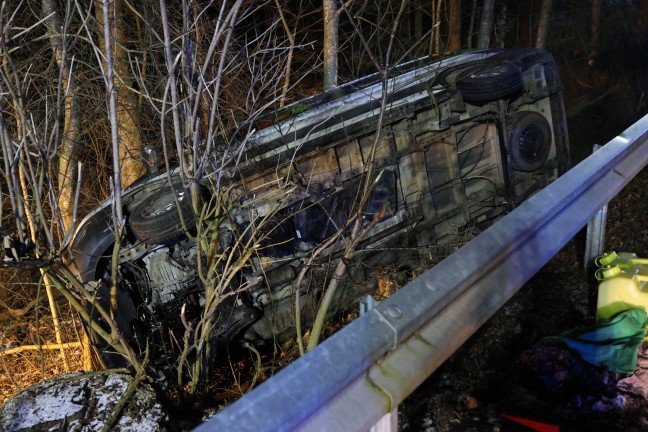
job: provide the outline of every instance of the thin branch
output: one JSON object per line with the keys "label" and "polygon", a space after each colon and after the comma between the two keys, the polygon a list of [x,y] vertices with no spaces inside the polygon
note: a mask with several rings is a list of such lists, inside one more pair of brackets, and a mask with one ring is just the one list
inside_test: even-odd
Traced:
{"label": "thin branch", "polygon": [[68,349],[75,349],[81,347],[81,342],[76,342],[60,343],[56,343],[40,345],[25,345],[17,347],[4,349],[0,350],[0,356],[4,356],[12,354],[21,353],[27,351],[55,350]]}

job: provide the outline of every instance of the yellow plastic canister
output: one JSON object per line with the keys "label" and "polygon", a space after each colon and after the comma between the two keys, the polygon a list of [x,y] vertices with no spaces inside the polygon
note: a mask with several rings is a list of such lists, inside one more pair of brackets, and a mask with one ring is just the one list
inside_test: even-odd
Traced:
{"label": "yellow plastic canister", "polygon": [[622,311],[630,309],[641,309],[648,312],[648,259],[638,258],[634,253],[622,252],[611,252],[597,258],[596,263],[600,268],[596,271],[595,276],[599,280],[597,306],[597,320],[606,320]]}

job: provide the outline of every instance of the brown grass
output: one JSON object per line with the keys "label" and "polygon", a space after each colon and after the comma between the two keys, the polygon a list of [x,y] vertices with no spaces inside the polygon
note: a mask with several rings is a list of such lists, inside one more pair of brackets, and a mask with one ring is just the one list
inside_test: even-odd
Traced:
{"label": "brown grass", "polygon": [[[81,347],[65,349],[69,370],[65,370],[60,351],[56,349],[28,350],[6,354],[2,352],[13,348],[28,346],[42,346],[56,343],[51,317],[47,308],[47,302],[44,296],[40,296],[40,301],[22,317],[15,317],[8,312],[9,308],[16,309],[4,301],[0,301],[4,313],[0,315],[1,330],[0,335],[0,405],[3,405],[6,400],[20,391],[32,385],[54,376],[67,372],[83,370],[82,352]],[[69,305],[59,301],[58,307],[61,320],[61,329],[63,342],[78,342],[81,331],[81,325],[75,313]],[[4,295],[0,296],[7,299],[7,287],[3,285],[0,289]],[[14,293],[20,290],[13,284],[9,293]]]}

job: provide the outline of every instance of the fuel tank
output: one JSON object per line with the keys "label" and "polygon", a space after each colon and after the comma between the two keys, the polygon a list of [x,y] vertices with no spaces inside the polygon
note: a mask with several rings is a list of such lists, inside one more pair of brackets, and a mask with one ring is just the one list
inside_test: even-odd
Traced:
{"label": "fuel tank", "polygon": [[630,309],[640,309],[648,312],[648,259],[637,257],[635,253],[625,252],[610,252],[596,259],[596,263],[600,268],[596,271],[595,276],[599,281],[596,318],[600,321],[606,320],[623,311]]}

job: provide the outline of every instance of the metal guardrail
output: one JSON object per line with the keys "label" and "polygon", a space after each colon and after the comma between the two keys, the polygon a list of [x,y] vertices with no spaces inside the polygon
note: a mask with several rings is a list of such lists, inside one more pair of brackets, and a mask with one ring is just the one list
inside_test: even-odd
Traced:
{"label": "metal guardrail", "polygon": [[459,250],[405,286],[393,295],[264,383],[198,427],[196,431],[221,430],[254,431],[366,431],[408,395],[459,347],[552,257],[614,196],[648,163],[648,117],[647,115],[553,183],[535,195]]}

